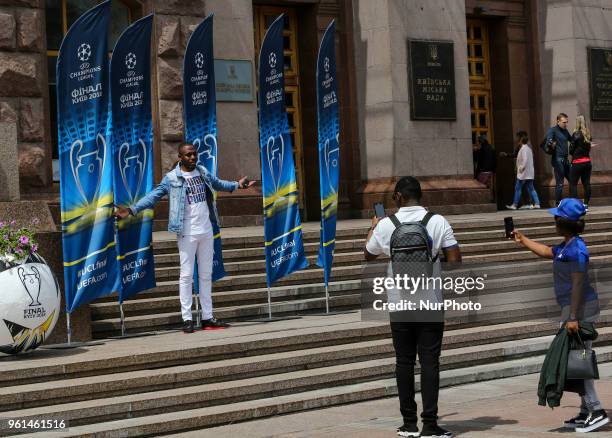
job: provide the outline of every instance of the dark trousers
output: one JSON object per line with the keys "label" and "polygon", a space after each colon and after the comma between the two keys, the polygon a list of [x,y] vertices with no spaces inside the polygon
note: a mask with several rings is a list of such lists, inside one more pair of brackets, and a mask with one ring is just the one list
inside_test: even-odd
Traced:
{"label": "dark trousers", "polygon": [[417,405],[415,399],[415,385],[414,370],[417,352],[421,369],[421,393],[423,405],[423,410],[421,416],[423,423],[436,423],[438,418],[439,368],[439,360],[441,351],[444,326],[444,322],[391,322],[391,327],[394,347],[396,354],[396,375],[401,414],[405,423],[417,423]]}
{"label": "dark trousers", "polygon": [[570,167],[568,157],[561,157],[553,156],[552,160],[552,164],[554,172],[555,182],[555,199],[557,204],[561,201],[563,189],[564,179],[568,179],[568,183],[569,181]]}
{"label": "dark trousers", "polygon": [[590,180],[592,169],[592,162],[585,162],[583,163],[578,163],[572,164],[570,171],[570,197],[577,198],[578,194],[577,185],[579,179],[582,182],[584,190],[584,203],[587,204],[589,203],[591,195],[591,189]]}

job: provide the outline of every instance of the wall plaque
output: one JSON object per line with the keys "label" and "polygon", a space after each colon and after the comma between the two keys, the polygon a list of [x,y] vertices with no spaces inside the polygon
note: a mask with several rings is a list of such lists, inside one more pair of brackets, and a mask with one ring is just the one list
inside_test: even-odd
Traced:
{"label": "wall plaque", "polygon": [[253,102],[253,73],[252,62],[249,60],[234,60],[214,59],[215,77],[215,88],[217,101],[226,101],[249,102]]}
{"label": "wall plaque", "polygon": [[588,48],[590,97],[590,111],[592,120],[612,120],[612,48],[592,48]]}
{"label": "wall plaque", "polygon": [[445,41],[408,40],[409,63],[409,82],[411,113],[411,120],[456,120],[456,107],[454,61],[454,43]]}

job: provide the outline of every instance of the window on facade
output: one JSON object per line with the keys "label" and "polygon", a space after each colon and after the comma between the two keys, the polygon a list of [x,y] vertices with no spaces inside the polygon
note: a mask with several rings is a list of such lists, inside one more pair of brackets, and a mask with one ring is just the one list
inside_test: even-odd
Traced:
{"label": "window on facade", "polygon": [[[60,46],[64,36],[70,27],[84,12],[100,3],[100,0],[46,0],[46,26],[49,96],[50,102],[49,106],[52,148],[52,155],[54,162],[59,158],[57,142],[57,118],[56,95],[56,64]],[[120,35],[136,15],[140,15],[141,6],[135,1],[113,1],[111,8],[111,20],[109,32],[109,50],[111,50]],[[54,163],[54,181],[59,181],[59,176],[55,170],[58,166]]]}

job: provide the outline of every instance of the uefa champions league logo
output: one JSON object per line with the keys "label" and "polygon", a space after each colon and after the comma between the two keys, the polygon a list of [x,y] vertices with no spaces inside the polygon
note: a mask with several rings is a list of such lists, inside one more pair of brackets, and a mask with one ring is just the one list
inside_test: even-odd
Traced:
{"label": "uefa champions league logo", "polygon": [[217,142],[215,136],[211,134],[207,134],[202,142],[199,138],[194,139],[193,144],[198,152],[198,159],[197,163],[206,167],[213,175],[217,176],[217,164],[216,160],[217,152]]}
{"label": "uefa champions league logo", "polygon": [[[125,190],[129,197],[131,205],[136,202],[140,193],[144,179],[147,160],[147,149],[143,140],[139,138],[137,143],[132,149],[127,141],[120,146],[118,156],[118,161],[120,173],[124,186]],[[135,188],[134,192],[131,188]]]}
{"label": "uefa champions league logo", "polygon": [[128,70],[133,70],[136,66],[137,62],[137,58],[135,54],[131,52],[126,55],[125,60],[125,64]]}
{"label": "uefa champions league logo", "polygon": [[202,69],[204,65],[204,56],[201,52],[197,52],[194,58],[195,64],[198,69]]}
{"label": "uefa champions league logo", "polygon": [[41,278],[39,270],[34,266],[30,267],[31,272],[27,272],[26,268],[22,267],[18,267],[18,275],[20,280],[29,296],[31,300],[30,307],[41,306],[41,304],[39,301],[40,289],[41,285],[40,278]]}
{"label": "uefa champions league logo", "polygon": [[[285,149],[284,144],[283,135],[276,136],[269,136],[266,147],[266,154],[269,168],[275,193],[279,192],[283,168],[284,152]],[[280,140],[278,144],[276,141],[277,137]]]}
{"label": "uefa champions league logo", "polygon": [[88,61],[91,55],[91,47],[90,45],[86,43],[81,43],[83,44],[80,44],[77,50],[77,55],[78,59],[82,62],[84,62]]}
{"label": "uefa champions league logo", "polygon": [[[69,151],[71,169],[76,187],[85,204],[91,204],[98,196],[102,180],[106,157],[106,142],[102,134],[97,134],[95,142],[95,150],[84,153],[84,142],[80,139],[73,142]],[[88,181],[96,181],[94,190],[92,190]],[[89,190],[84,187],[85,184]]]}
{"label": "uefa champions league logo", "polygon": [[339,155],[339,134],[336,134],[335,139],[335,144],[336,145],[332,144],[333,139],[328,138],[325,142],[324,149],[324,156],[326,171],[328,178],[328,184],[330,189],[332,193],[337,194],[336,190],[332,181],[330,172],[332,168],[337,168],[338,164]]}
{"label": "uefa champions league logo", "polygon": [[269,54],[269,58],[268,60],[270,68],[274,68],[276,67],[277,61],[276,53],[272,52]]}
{"label": "uefa champions league logo", "polygon": [[327,74],[329,72],[330,66],[330,61],[328,57],[326,57],[325,56],[323,66],[324,66],[324,70]]}

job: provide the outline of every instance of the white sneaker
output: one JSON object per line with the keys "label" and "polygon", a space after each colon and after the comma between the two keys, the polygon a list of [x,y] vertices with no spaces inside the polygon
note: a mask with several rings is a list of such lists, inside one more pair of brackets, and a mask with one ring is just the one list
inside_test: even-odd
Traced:
{"label": "white sneaker", "polygon": [[506,208],[510,210],[517,210],[517,206],[513,204],[509,205],[506,205]]}

